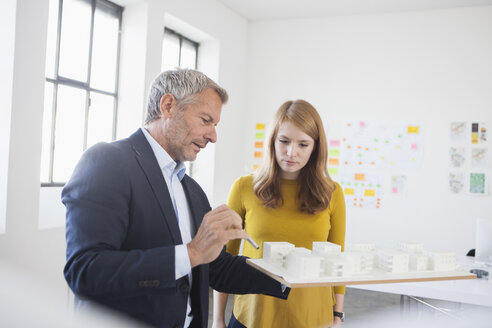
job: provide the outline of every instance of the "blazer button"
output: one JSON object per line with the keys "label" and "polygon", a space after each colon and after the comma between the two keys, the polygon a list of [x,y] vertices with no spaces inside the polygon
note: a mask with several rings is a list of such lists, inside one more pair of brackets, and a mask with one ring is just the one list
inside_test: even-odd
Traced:
{"label": "blazer button", "polygon": [[158,287],[160,285],[160,281],[158,280],[153,280],[152,284],[153,282],[153,287]]}
{"label": "blazer button", "polygon": [[189,285],[186,283],[182,283],[184,284],[180,285],[180,287],[179,287],[181,292],[186,293],[190,292],[189,291]]}

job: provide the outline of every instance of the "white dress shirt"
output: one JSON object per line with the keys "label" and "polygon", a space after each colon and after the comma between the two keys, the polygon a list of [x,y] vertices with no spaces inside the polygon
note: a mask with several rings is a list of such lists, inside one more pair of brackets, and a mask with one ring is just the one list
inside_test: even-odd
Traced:
{"label": "white dress shirt", "polygon": [[[190,292],[192,282],[191,265],[186,245],[192,240],[192,228],[190,210],[181,182],[186,172],[186,168],[183,162],[176,163],[170,156],[150,134],[145,128],[141,128],[154,153],[167,185],[178,221],[183,244],[175,246],[175,276],[176,281],[187,274],[190,284]],[[185,327],[189,327],[193,317],[191,315],[191,298],[188,294],[187,313],[185,320]]]}

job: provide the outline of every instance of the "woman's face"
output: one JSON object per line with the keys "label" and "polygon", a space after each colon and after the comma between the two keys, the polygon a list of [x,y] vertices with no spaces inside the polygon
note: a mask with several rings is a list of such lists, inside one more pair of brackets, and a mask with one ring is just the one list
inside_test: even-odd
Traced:
{"label": "woman's face", "polygon": [[295,125],[289,122],[284,122],[280,127],[277,134],[274,145],[275,149],[275,157],[281,171],[280,174],[281,178],[292,180],[297,178],[301,170],[308,162],[314,147],[314,140]]}

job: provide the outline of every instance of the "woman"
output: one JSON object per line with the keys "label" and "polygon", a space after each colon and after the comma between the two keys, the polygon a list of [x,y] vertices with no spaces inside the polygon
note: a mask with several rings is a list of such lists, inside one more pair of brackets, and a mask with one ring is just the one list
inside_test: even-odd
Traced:
{"label": "woman", "polygon": [[[345,204],[342,189],[338,184],[332,181],[327,172],[327,143],[321,119],[315,108],[303,99],[284,103],[276,113],[267,139],[264,162],[255,174],[239,178],[233,185],[228,200],[228,205],[242,216],[245,230],[261,247],[257,250],[247,243],[244,244],[243,254],[251,258],[261,258],[263,241],[287,241],[298,247],[312,248],[312,241],[329,241],[344,246],[345,234]],[[229,327],[278,327],[287,328],[340,326],[341,319],[333,314],[342,315],[345,287],[292,288],[287,301],[263,295],[235,295],[233,315]],[[225,327],[224,313],[228,295],[214,291],[214,328]],[[233,240],[227,246],[227,251],[237,255],[240,245],[240,240]]]}

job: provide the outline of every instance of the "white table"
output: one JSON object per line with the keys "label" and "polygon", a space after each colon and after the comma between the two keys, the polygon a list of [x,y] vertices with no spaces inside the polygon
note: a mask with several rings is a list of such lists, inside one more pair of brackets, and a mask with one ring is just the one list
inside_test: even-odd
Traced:
{"label": "white table", "polygon": [[349,286],[347,287],[410,296],[421,298],[428,298],[447,301],[492,307],[492,276],[492,266],[487,266],[483,264],[475,264],[472,258],[462,258],[457,262],[466,270],[477,268],[489,271],[489,279],[454,280],[448,281],[413,282],[405,283],[358,285]]}

